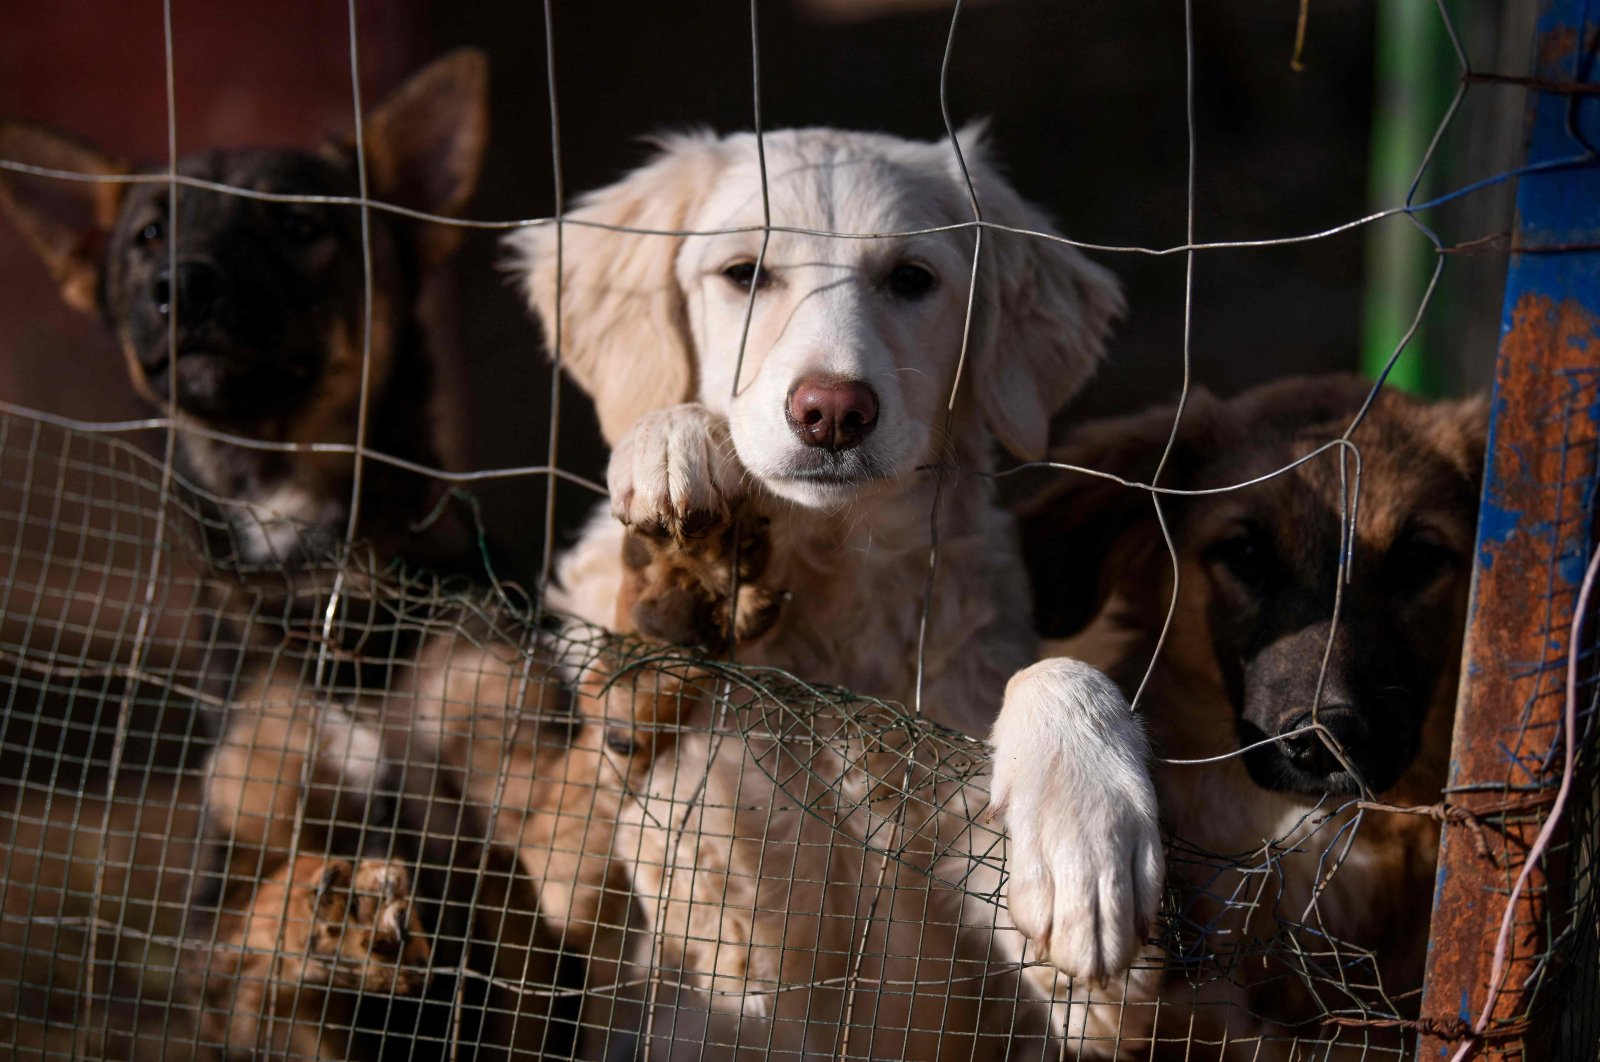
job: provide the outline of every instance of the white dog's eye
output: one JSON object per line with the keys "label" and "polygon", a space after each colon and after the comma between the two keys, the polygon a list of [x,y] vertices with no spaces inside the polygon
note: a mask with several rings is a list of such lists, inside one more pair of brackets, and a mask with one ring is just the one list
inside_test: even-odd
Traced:
{"label": "white dog's eye", "polygon": [[762,269],[758,279],[755,262],[737,262],[722,269],[722,275],[742,290],[749,291],[753,282],[758,290],[767,287],[771,281],[771,277],[767,270]]}
{"label": "white dog's eye", "polygon": [[909,299],[918,299],[930,292],[936,285],[937,279],[933,273],[925,267],[909,263],[900,263],[889,273],[887,280],[888,290],[897,297]]}

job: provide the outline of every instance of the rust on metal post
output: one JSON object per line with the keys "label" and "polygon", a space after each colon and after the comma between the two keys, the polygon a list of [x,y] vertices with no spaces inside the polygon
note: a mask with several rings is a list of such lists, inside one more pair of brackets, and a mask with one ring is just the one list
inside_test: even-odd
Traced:
{"label": "rust on metal post", "polygon": [[[1477,836],[1465,822],[1447,823],[1442,832],[1417,1058],[1453,1058],[1465,1047],[1473,1058],[1542,1058],[1556,1023],[1539,990],[1554,971],[1544,960],[1567,915],[1567,896],[1559,858],[1545,857],[1513,901],[1513,887],[1560,783],[1569,632],[1577,591],[1593,543],[1600,419],[1600,225],[1600,174],[1591,145],[1600,142],[1600,99],[1591,91],[1545,92],[1531,91],[1528,162],[1518,187],[1518,245],[1574,245],[1571,254],[1512,254],[1495,384],[1473,593],[1450,773],[1448,799],[1469,812],[1480,811],[1486,828]],[[1584,5],[1573,0],[1545,0],[1539,26],[1535,80],[1564,85],[1595,81],[1594,27],[1582,25]],[[1497,970],[1495,958],[1508,903],[1514,915]],[[1494,811],[1510,797],[1519,797],[1516,811]]]}

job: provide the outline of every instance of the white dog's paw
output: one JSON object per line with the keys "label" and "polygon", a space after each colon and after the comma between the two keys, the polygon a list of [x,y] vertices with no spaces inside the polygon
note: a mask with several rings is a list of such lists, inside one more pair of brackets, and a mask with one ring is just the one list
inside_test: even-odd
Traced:
{"label": "white dog's paw", "polygon": [[743,470],[735,454],[726,420],[694,402],[644,414],[615,446],[608,468],[607,482],[613,515],[626,526],[655,537],[695,538],[711,527],[725,525],[742,493]]}
{"label": "white dog's paw", "polygon": [[1052,964],[1069,975],[1099,984],[1122,973],[1134,959],[1157,914],[1165,871],[1156,797],[1148,768],[1147,739],[1119,689],[1103,673],[1078,661],[1061,658],[1042,661],[1018,673],[1008,684],[1004,706],[993,730],[994,760],[993,807],[1002,813],[1009,838],[1007,902],[1013,922]]}

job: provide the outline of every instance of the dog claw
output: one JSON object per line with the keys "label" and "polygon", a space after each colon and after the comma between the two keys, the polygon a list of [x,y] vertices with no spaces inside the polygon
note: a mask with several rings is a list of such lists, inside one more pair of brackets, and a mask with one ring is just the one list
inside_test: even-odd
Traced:
{"label": "dog claw", "polygon": [[685,514],[680,523],[680,537],[687,539],[698,539],[706,536],[707,532],[719,521],[717,515],[709,511],[701,510],[695,510]]}
{"label": "dog claw", "polygon": [[329,905],[334,898],[331,891],[336,884],[343,880],[348,881],[350,868],[348,863],[336,862],[327,865],[319,878],[313,899],[313,908],[321,919],[330,920],[334,917],[326,913]]}

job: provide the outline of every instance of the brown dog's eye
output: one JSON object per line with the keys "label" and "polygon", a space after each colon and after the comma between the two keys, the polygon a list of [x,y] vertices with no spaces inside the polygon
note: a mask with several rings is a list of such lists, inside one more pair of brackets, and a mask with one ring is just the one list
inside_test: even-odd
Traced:
{"label": "brown dog's eye", "polygon": [[887,279],[888,290],[897,297],[909,299],[918,299],[930,292],[936,286],[937,280],[933,273],[924,267],[908,263],[903,263],[896,266],[890,273]]}
{"label": "brown dog's eye", "polygon": [[1434,585],[1442,576],[1458,567],[1461,561],[1453,550],[1428,538],[1406,538],[1391,548],[1385,561],[1388,574],[1393,583],[1408,592],[1417,593]]}
{"label": "brown dog's eye", "polygon": [[721,274],[741,290],[750,291],[752,284],[759,290],[767,287],[772,280],[768,271],[762,269],[758,278],[755,262],[739,262],[725,267]]}
{"label": "brown dog's eye", "polygon": [[138,233],[137,242],[141,245],[148,245],[159,241],[163,234],[163,225],[159,222],[150,222]]}
{"label": "brown dog's eye", "polygon": [[1205,560],[1214,567],[1220,568],[1237,581],[1247,584],[1255,584],[1261,582],[1267,574],[1271,564],[1271,549],[1258,533],[1250,529],[1242,529],[1210,547],[1205,553]]}

